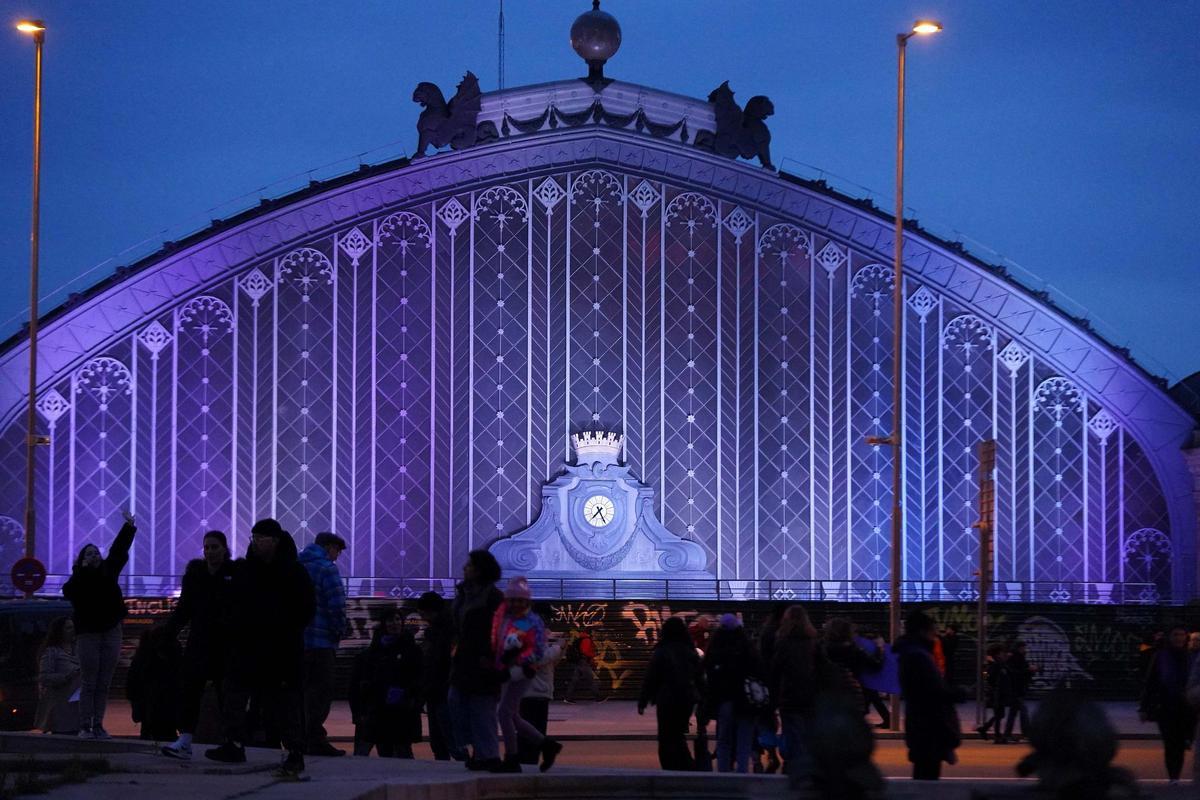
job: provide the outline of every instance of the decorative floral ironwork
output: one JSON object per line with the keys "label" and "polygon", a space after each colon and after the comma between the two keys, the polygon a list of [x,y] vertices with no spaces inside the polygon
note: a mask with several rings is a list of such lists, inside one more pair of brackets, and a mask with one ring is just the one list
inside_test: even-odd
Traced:
{"label": "decorative floral ironwork", "polygon": [[817,263],[821,265],[825,270],[829,278],[832,279],[838,268],[847,260],[847,256],[843,249],[831,241],[826,244],[818,253],[816,257]]}
{"label": "decorative floral ironwork", "polygon": [[726,217],[724,221],[725,226],[735,238],[735,242],[740,244],[743,237],[754,225],[754,219],[744,210],[739,206],[733,209]]}
{"label": "decorative floral ironwork", "polygon": [[1105,409],[1100,409],[1097,413],[1092,416],[1088,423],[1089,430],[1096,436],[1102,446],[1106,444],[1109,437],[1119,428],[1119,424],[1115,417]]}
{"label": "decorative floral ironwork", "polygon": [[138,341],[150,352],[152,360],[157,360],[159,353],[172,341],[173,336],[162,324],[155,320],[136,334]]}
{"label": "decorative floral ironwork", "polygon": [[279,275],[281,280],[287,276],[292,276],[303,296],[310,296],[323,279],[325,284],[330,285],[334,282],[334,272],[332,264],[326,255],[314,248],[300,248],[284,256],[279,263]]}
{"label": "decorative floral ironwork", "polygon": [[455,236],[458,228],[470,216],[467,210],[457,198],[452,197],[442,205],[438,210],[437,215],[450,230],[451,236]]}
{"label": "decorative floral ironwork", "polygon": [[647,181],[643,179],[630,194],[630,198],[641,213],[644,218],[647,214],[649,209],[659,201],[660,197],[659,191]]}
{"label": "decorative floral ironwork", "polygon": [[698,193],[692,192],[680,193],[670,201],[666,208],[666,212],[668,223],[682,218],[689,229],[694,229],[705,221],[711,229],[715,227],[717,218],[716,207],[710,199]]}
{"label": "decorative floral ironwork", "polygon": [[577,200],[584,198],[598,207],[604,203],[619,203],[624,198],[621,183],[612,173],[602,170],[588,170],[578,175],[571,182],[570,187],[571,196]]}
{"label": "decorative floral ironwork", "polygon": [[528,206],[525,198],[513,188],[506,186],[495,186],[487,189],[477,197],[474,212],[477,220],[482,215],[489,215],[503,229],[506,223],[518,218],[524,223],[528,218]]}
{"label": "decorative floral ironwork", "polygon": [[894,290],[894,274],[891,269],[880,264],[869,264],[856,272],[851,282],[851,296],[865,298],[871,300],[874,308],[879,309],[884,306]]}
{"label": "decorative floral ironwork", "polygon": [[916,291],[910,295],[907,301],[909,305],[923,323],[931,311],[937,307],[938,303],[938,298],[928,289],[923,285],[918,287]]}
{"label": "decorative floral ironwork", "polygon": [[810,252],[810,236],[798,227],[787,223],[778,223],[767,229],[760,237],[758,244],[759,252],[764,255],[770,254],[778,255],[781,260],[788,260],[802,252]]}
{"label": "decorative floral ironwork", "polygon": [[1004,366],[1008,368],[1011,377],[1015,378],[1018,371],[1030,358],[1030,352],[1013,340],[1008,343],[999,353],[997,358]]}
{"label": "decorative floral ironwork", "polygon": [[351,258],[351,267],[357,267],[361,258],[372,246],[369,238],[362,233],[357,226],[350,229],[350,231],[342,236],[339,243],[344,252]]}
{"label": "decorative floral ironwork", "polygon": [[238,282],[241,289],[250,297],[253,306],[257,307],[261,298],[273,287],[273,282],[259,268],[253,268]]}
{"label": "decorative floral ironwork", "polygon": [[62,394],[52,387],[40,397],[36,405],[37,410],[53,429],[57,420],[70,410],[70,403]]}
{"label": "decorative floral ironwork", "polygon": [[423,218],[411,212],[401,212],[390,215],[380,222],[377,231],[377,237],[380,243],[393,239],[403,252],[422,243],[425,249],[429,249],[431,245],[430,237],[431,233],[430,228]]}
{"label": "decorative floral ironwork", "polygon": [[1077,386],[1071,380],[1061,377],[1052,377],[1042,382],[1035,391],[1035,405],[1044,412],[1052,415],[1056,420],[1061,421],[1068,413],[1078,413],[1082,407],[1083,397]]}
{"label": "decorative floral ironwork", "polygon": [[973,355],[991,350],[992,344],[992,329],[985,321],[973,314],[965,314],[952,319],[946,326],[943,333],[943,347],[948,350],[955,349],[960,351],[964,360],[970,360]]}
{"label": "decorative floral ironwork", "polygon": [[102,356],[89,361],[76,372],[76,394],[81,394],[86,390],[94,394],[100,401],[103,407],[116,394],[132,395],[131,373],[123,363],[112,357]]}
{"label": "decorative floral ironwork", "polygon": [[222,299],[210,296],[201,296],[188,301],[179,311],[177,319],[177,330],[190,325],[201,334],[203,342],[207,345],[212,334],[220,332],[231,332],[234,328],[232,311]]}
{"label": "decorative floral ironwork", "polygon": [[558,182],[552,177],[547,177],[533,192],[534,197],[541,203],[548,214],[553,213],[553,209],[566,197],[566,192]]}

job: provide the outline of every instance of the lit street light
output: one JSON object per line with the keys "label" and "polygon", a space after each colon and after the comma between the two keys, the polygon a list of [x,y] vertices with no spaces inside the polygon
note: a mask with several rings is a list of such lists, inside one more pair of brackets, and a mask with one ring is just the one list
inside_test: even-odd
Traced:
{"label": "lit street light", "polygon": [[35,418],[37,348],[40,197],[41,104],[43,46],[46,27],[42,20],[22,20],[17,23],[16,29],[32,36],[35,44],[33,131],[33,172],[30,271],[29,371],[27,420],[25,532],[25,558],[33,558],[35,537],[34,481],[36,446],[44,440],[36,435]]}
{"label": "lit street light", "polygon": [[[942,24],[928,20],[917,20],[909,33],[897,34],[898,54],[898,79],[894,253],[893,366],[893,426],[891,435],[885,438],[874,437],[868,442],[872,444],[890,444],[893,454],[889,623],[891,641],[895,642],[900,635],[901,619],[901,574],[903,539],[902,494],[902,476],[903,468],[901,447],[903,426],[902,409],[903,374],[902,351],[903,331],[902,327],[904,298],[902,258],[903,242],[903,208],[905,97],[905,58],[907,40],[916,35],[929,35],[942,31]],[[899,696],[895,693],[892,698],[892,729],[900,730]]]}

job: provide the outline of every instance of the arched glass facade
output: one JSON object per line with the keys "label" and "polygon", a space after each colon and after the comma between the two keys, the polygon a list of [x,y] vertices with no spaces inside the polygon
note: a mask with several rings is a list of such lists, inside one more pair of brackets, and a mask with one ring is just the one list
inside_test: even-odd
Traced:
{"label": "arched glass facade", "polygon": [[[539,489],[569,457],[569,434],[599,428],[623,432],[632,473],[657,489],[658,515],[669,530],[704,547],[713,576],[730,581],[887,581],[892,454],[864,440],[889,433],[891,409],[893,278],[887,220],[823,192],[674,144],[628,133],[575,131],[510,141],[427,160],[293,201],[158,260],[49,322],[48,345],[75,343],[46,367],[36,407],[53,440],[39,459],[40,554],[54,573],[68,572],[77,548],[116,529],[122,508],[133,507],[142,525],[128,571],[140,591],[168,590],[210,527],[226,530],[240,549],[254,518],[273,514],[304,542],[321,530],[336,529],[350,544],[343,573],[380,580],[363,591],[387,591],[387,579],[454,576],[466,551],[526,526],[538,514]],[[922,597],[967,597],[976,559],[977,445],[982,438],[997,440],[995,567],[999,599],[1033,581],[1057,599],[1082,603],[1114,600],[1114,583],[1147,583],[1163,596],[1191,582],[1193,522],[1181,493],[1184,467],[1170,459],[1171,442],[1189,423],[1138,371],[1030,296],[959,254],[913,235],[904,315],[906,581],[923,582]],[[0,547],[12,551],[21,535],[23,470],[11,469],[0,480]],[[7,405],[0,444],[6,464],[22,464],[22,397]],[[10,373],[24,351],[18,341],[6,356]]]}

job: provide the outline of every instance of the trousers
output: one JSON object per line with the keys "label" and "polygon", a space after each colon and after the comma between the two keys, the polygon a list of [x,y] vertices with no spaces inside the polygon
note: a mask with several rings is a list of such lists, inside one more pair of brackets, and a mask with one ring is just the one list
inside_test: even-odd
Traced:
{"label": "trousers", "polygon": [[86,730],[103,726],[109,690],[119,657],[123,627],[119,624],[103,632],[79,634],[76,641],[76,651],[80,664],[80,694],[79,711],[81,728]]}

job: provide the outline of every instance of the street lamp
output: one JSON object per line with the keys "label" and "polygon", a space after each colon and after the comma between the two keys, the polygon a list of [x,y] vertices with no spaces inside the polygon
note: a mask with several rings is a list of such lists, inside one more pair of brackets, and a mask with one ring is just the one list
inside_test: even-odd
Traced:
{"label": "street lamp", "polygon": [[17,23],[16,29],[32,36],[35,44],[33,151],[33,172],[30,271],[29,376],[29,384],[27,418],[25,534],[25,558],[33,558],[35,535],[34,480],[35,470],[35,447],[44,440],[35,434],[36,415],[35,417],[38,311],[38,278],[39,256],[41,125],[42,70],[43,46],[46,27],[42,20],[22,20]]}
{"label": "street lamp", "polygon": [[[903,208],[905,97],[905,58],[907,41],[914,36],[935,34],[942,30],[942,25],[937,21],[917,20],[909,33],[897,34],[898,54],[897,134],[896,147],[896,188],[894,244],[893,371],[893,430],[886,439],[874,439],[875,444],[891,444],[893,455],[889,623],[891,640],[895,642],[900,635],[901,619],[901,574],[903,539],[902,492],[902,476],[903,468],[901,447],[903,424],[902,411],[903,373],[902,353],[904,292],[902,259],[903,241]],[[900,725],[899,696],[894,694],[892,700],[892,728],[897,731]]]}

